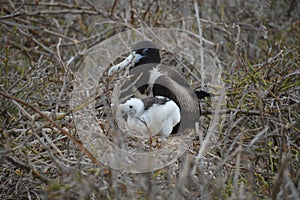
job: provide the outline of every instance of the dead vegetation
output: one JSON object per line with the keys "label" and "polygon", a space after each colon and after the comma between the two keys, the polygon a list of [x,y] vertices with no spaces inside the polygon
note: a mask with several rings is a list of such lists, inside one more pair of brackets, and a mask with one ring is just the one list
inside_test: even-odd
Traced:
{"label": "dead vegetation", "polygon": [[[299,93],[300,85],[299,50],[300,40],[299,17],[300,5],[296,0],[282,1],[277,0],[261,1],[195,1],[140,1],[70,1],[62,3],[53,1],[13,1],[1,2],[0,26],[1,30],[0,67],[0,106],[0,199],[270,199],[300,199],[300,189],[300,97]],[[203,144],[201,138],[193,142],[193,147],[173,164],[160,170],[142,174],[131,174],[111,169],[100,163],[87,151],[78,138],[78,134],[73,119],[73,111],[70,106],[71,93],[76,79],[74,72],[79,69],[86,50],[120,32],[140,27],[154,27],[177,28],[199,36],[199,31],[222,62],[223,72],[222,77],[226,87],[226,102],[221,111],[224,117],[218,133],[218,140],[215,145],[209,147],[203,157],[198,158],[197,153]],[[209,121],[214,110],[210,110],[208,98],[205,104],[201,121]],[[195,13],[199,13],[200,17],[197,21]],[[208,127],[203,125],[204,134]]]}

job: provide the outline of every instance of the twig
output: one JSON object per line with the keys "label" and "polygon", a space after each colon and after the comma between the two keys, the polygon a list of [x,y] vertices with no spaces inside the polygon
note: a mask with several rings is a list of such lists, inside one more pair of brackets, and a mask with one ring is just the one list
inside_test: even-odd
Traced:
{"label": "twig", "polygon": [[113,16],[114,11],[118,0],[114,0],[114,2],[112,6],[110,16]]}
{"label": "twig", "polygon": [[205,71],[204,68],[204,55],[203,46],[202,27],[199,15],[198,5],[197,1],[194,1],[195,14],[196,16],[198,27],[199,36],[198,37],[200,45],[200,67],[201,81],[201,85],[203,88],[204,84]]}
{"label": "twig", "polygon": [[37,178],[41,180],[45,183],[48,184],[52,182],[52,180],[47,177],[44,176],[37,171],[34,167],[35,166],[31,166],[25,163],[15,159],[9,156],[6,156],[6,159],[13,164],[28,171],[31,171],[33,175]]}
{"label": "twig", "polygon": [[57,128],[59,131],[65,135],[77,145],[93,162],[97,164],[101,164],[93,155],[90,151],[85,148],[81,141],[76,138],[57,124],[51,119],[46,115],[38,109],[31,105],[21,100],[16,97],[6,93],[2,91],[0,91],[0,94],[6,98],[9,99],[13,100],[29,108],[33,111],[39,114],[45,119],[53,126]]}

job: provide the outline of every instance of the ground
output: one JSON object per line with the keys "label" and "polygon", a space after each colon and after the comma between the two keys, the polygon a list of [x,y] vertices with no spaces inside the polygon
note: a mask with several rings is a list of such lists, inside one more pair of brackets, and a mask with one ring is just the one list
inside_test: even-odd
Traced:
{"label": "ground", "polygon": [[[188,1],[78,1],[68,0],[63,3],[56,1],[13,1],[1,2],[0,26],[1,34],[0,97],[1,101],[0,112],[0,199],[271,199],[300,199],[300,193],[300,104],[300,67],[299,56],[300,34],[299,23],[300,3],[296,0],[272,0]],[[80,68],[87,50],[121,32],[142,27],[176,28],[193,34],[192,42],[199,44],[205,40],[211,43],[204,43],[218,58],[222,67],[222,80],[225,86],[225,102],[219,110],[214,110],[209,97],[203,100],[200,130],[202,134],[195,137],[189,149],[174,163],[164,168],[147,173],[135,174],[114,170],[98,162],[83,145],[79,138],[74,119],[75,110],[70,106],[71,95],[77,80],[76,73]],[[209,124],[216,112],[222,117],[213,135],[216,140],[212,145],[206,147],[203,155],[199,156],[199,152],[208,134]],[[106,127],[105,115],[98,115],[99,126]],[[197,84],[184,72],[195,88]],[[113,131],[105,129],[106,133],[113,135]],[[111,88],[106,88],[108,96]]]}

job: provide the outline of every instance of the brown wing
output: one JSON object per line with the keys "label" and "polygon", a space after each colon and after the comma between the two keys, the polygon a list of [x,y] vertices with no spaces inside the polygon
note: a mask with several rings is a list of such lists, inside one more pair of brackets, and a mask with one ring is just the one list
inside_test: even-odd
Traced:
{"label": "brown wing", "polygon": [[147,110],[148,109],[155,104],[159,105],[163,105],[167,103],[167,102],[171,100],[167,98],[165,98],[149,97],[148,98],[142,99],[142,100],[144,104],[144,110]]}
{"label": "brown wing", "polygon": [[191,88],[190,84],[188,82],[184,76],[173,67],[168,66],[161,64],[157,66],[161,69],[161,72],[165,74],[178,83],[183,86],[187,88]]}

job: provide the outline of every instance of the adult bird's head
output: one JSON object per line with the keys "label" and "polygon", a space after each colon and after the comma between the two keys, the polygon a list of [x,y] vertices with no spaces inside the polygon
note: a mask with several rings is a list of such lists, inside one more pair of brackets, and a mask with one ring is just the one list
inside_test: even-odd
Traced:
{"label": "adult bird's head", "polygon": [[110,76],[116,72],[124,69],[131,66],[133,62],[135,67],[136,67],[140,65],[154,63],[158,64],[161,61],[159,49],[151,42],[149,41],[142,41],[133,46],[131,53],[127,58],[120,63],[111,67],[108,72],[109,77]]}

